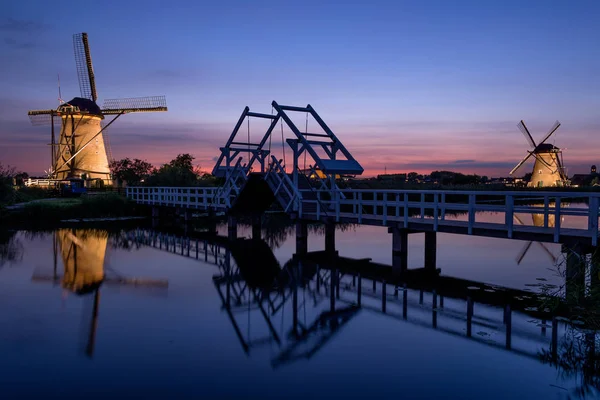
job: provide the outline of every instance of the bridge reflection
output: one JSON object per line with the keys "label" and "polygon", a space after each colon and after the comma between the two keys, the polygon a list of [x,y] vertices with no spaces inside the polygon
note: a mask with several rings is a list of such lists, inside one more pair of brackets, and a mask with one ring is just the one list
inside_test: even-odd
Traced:
{"label": "bridge reflection", "polygon": [[543,308],[534,293],[457,278],[439,275],[439,270],[424,269],[408,270],[399,277],[394,272],[392,266],[374,263],[367,259],[351,259],[324,252],[311,252],[301,257],[295,256],[282,266],[273,255],[265,241],[254,239],[231,239],[215,236],[190,238],[149,231],[138,230],[130,236],[134,241],[186,257],[194,258],[217,266],[218,272],[212,279],[221,301],[222,310],[228,317],[244,352],[249,355],[264,346],[277,349],[269,361],[274,369],[303,359],[310,359],[363,313],[372,313],[388,317],[392,321],[417,325],[531,358],[540,359],[540,354],[547,354],[549,362],[558,363],[563,355],[560,349],[565,347],[566,333],[573,327]]}

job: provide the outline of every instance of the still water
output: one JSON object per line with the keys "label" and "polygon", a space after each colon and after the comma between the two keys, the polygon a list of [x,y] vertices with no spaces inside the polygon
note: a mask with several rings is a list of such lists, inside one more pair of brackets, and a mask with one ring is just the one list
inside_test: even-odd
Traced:
{"label": "still water", "polygon": [[[537,399],[578,398],[584,377],[578,372],[572,374],[541,361],[540,354],[550,349],[551,333],[541,321],[519,312],[512,313],[511,344],[507,346],[502,307],[475,303],[471,337],[467,337],[465,299],[448,297],[443,299],[411,288],[397,293],[387,284],[383,312],[382,285],[347,273],[334,281],[328,268],[299,270],[289,266],[296,247],[292,228],[266,236],[264,243],[233,256],[224,244],[199,242],[198,260],[193,238],[189,257],[178,241],[159,236],[160,230],[117,231],[69,228],[43,233],[19,232],[4,238],[0,266],[0,399],[39,397],[50,398],[240,398],[280,399],[284,398]],[[437,266],[442,275],[530,291],[539,280],[560,286],[555,264],[562,258],[560,245],[438,234]],[[392,265],[391,236],[384,227],[351,226],[336,231],[336,247],[341,257],[369,258],[378,263]],[[409,236],[409,267],[423,266],[424,248],[422,233]],[[267,288],[262,278],[235,268],[236,263],[277,272],[277,289]],[[325,241],[320,231],[309,230],[309,251],[323,250]],[[561,325],[557,331],[562,344],[571,340],[567,327]],[[240,226],[237,237],[251,237],[251,230]],[[591,388],[585,398],[594,398],[596,392]],[[226,235],[226,226],[219,226],[220,234]],[[492,214],[478,217],[497,218]]]}

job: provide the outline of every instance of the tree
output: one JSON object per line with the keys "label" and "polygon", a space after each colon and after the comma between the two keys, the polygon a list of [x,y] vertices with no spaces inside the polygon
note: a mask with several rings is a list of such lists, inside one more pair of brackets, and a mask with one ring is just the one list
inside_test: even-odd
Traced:
{"label": "tree", "polygon": [[532,176],[532,172],[529,172],[524,175],[522,179],[524,180],[522,181],[528,182],[530,181]]}
{"label": "tree", "polygon": [[153,165],[144,160],[136,159],[132,160],[128,158],[123,158],[125,159],[112,161],[110,167],[113,178],[117,180],[120,184],[126,181],[128,185],[135,185],[148,178],[154,170]]}
{"label": "tree", "polygon": [[193,162],[194,158],[191,154],[180,154],[174,159],[167,164],[163,165],[150,176],[148,180],[148,184],[154,186],[193,186],[198,185],[200,178],[198,171],[194,167]]}
{"label": "tree", "polygon": [[417,180],[418,176],[418,173],[416,172],[409,172],[407,176],[409,182],[413,182]]}

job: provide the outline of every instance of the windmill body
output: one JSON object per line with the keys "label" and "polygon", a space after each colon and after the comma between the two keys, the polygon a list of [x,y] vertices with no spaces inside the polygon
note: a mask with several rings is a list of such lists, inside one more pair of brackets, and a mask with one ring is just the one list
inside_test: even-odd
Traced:
{"label": "windmill body", "polygon": [[[109,163],[102,129],[101,123],[104,118],[98,106],[91,100],[77,97],[70,101],[60,106],[57,111],[62,119],[60,137],[57,146],[57,153],[55,171],[56,179],[61,180],[76,177],[85,177],[91,180],[100,179],[106,183],[111,182]],[[79,152],[75,158],[70,157]],[[85,143],[89,143],[85,148]]]}
{"label": "windmill body", "polygon": [[538,146],[535,152],[535,161],[531,178],[527,186],[531,187],[565,186],[566,177],[564,175],[563,169],[561,161],[562,154],[560,149],[550,144],[545,144]]}
{"label": "windmill body", "polygon": [[[102,109],[97,104],[97,95],[96,84],[87,34],[81,33],[73,35],[76,66],[81,95],[68,102],[62,102],[57,109],[29,111],[28,115],[34,125],[51,124],[51,167],[49,177],[58,181],[73,178],[82,178],[89,182],[96,182],[100,180],[104,184],[111,184],[110,161],[106,130],[117,118],[126,113],[167,111],[165,96],[157,96],[105,100]],[[55,125],[60,127],[60,132],[56,141]],[[105,124],[105,118],[112,115],[112,119]]]}
{"label": "windmill body", "polygon": [[516,165],[510,173],[512,175],[527,161],[533,156],[535,160],[531,178],[528,184],[529,187],[543,187],[568,186],[568,180],[562,160],[562,152],[560,148],[546,142],[554,133],[560,125],[558,120],[542,141],[536,144],[523,121],[517,125],[525,137],[532,150],[528,150],[527,156]]}

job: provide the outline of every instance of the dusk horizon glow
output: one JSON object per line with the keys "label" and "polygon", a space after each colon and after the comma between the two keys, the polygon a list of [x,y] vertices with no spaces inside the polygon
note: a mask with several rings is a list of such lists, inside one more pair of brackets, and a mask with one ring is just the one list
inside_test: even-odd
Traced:
{"label": "dusk horizon glow", "polygon": [[[201,168],[209,172],[245,106],[256,112],[271,113],[271,103],[302,106],[310,103],[366,171],[364,177],[384,173],[427,172],[445,170],[496,177],[505,176],[526,154],[527,144],[516,125],[523,118],[536,141],[543,138],[557,119],[563,124],[549,142],[561,148],[568,175],[588,172],[591,165],[600,163],[594,139],[600,129],[600,78],[600,55],[596,42],[600,36],[600,4],[591,1],[519,2],[434,1],[337,5],[308,1],[301,4],[277,2],[228,2],[208,3],[184,2],[168,9],[156,1],[127,1],[95,7],[93,18],[80,18],[78,10],[44,6],[37,1],[0,5],[0,48],[4,56],[0,88],[0,163],[40,176],[50,166],[49,127],[31,126],[26,111],[58,107],[57,73],[64,100],[79,96],[71,34],[88,32],[100,103],[107,98],[167,95],[168,113],[124,115],[108,131],[113,158],[142,158],[158,167],[182,153],[191,153]],[[274,153],[281,152],[282,142],[279,126],[272,136]],[[251,126],[251,137],[262,134],[260,123]],[[533,160],[518,171],[517,177],[531,171]],[[304,115],[298,115],[298,126],[304,128]],[[285,126],[284,137],[292,137]]]}

